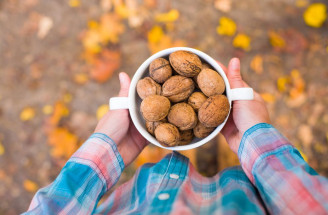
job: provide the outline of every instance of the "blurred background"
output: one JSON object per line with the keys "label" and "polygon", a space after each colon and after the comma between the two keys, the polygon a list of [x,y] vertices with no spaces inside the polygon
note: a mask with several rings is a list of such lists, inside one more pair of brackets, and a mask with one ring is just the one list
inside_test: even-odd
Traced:
{"label": "blurred background", "polygon": [[[269,109],[273,125],[279,129],[299,150],[312,167],[324,176],[328,176],[328,57],[328,40],[327,1],[319,0],[196,0],[192,1],[146,0],[6,0],[0,2],[0,197],[0,214],[17,214],[26,210],[36,190],[49,184],[54,180],[69,157],[92,133],[98,120],[108,109],[107,100],[119,92],[118,72],[125,71],[132,77],[140,64],[152,54],[163,49],[176,46],[186,46],[199,49],[225,64],[233,57],[240,57],[242,64],[242,76],[265,100]],[[223,137],[219,135],[216,139],[198,149],[184,152],[202,175],[210,177],[226,167],[238,164],[238,159],[230,151]],[[146,162],[156,162],[168,152],[157,147],[148,146],[132,165],[125,169],[118,184],[129,180],[138,167]]]}

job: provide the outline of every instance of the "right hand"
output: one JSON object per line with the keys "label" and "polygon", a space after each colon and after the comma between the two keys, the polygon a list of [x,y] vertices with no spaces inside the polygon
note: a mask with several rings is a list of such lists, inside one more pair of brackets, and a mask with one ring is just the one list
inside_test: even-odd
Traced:
{"label": "right hand", "polygon": [[[254,100],[246,101],[233,101],[232,105],[232,109],[228,120],[221,132],[224,136],[233,152],[237,154],[238,150],[242,137],[246,130],[259,123],[270,123],[269,115],[264,101],[258,93],[254,91]],[[230,84],[231,88],[236,88],[249,87],[242,79],[240,72],[240,62],[238,58],[234,58],[230,60],[230,62],[227,70],[222,64],[220,64],[227,76]]]}

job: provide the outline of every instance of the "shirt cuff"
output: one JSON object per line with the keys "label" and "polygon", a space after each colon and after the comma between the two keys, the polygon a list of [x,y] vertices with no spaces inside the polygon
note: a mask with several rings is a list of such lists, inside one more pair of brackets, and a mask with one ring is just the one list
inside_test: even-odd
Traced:
{"label": "shirt cuff", "polygon": [[119,152],[115,143],[111,138],[106,135],[102,133],[95,133],[89,137],[89,138],[73,155],[69,161],[89,166],[95,171],[106,186],[106,191],[116,184],[125,166],[122,158]]}
{"label": "shirt cuff", "polygon": [[253,169],[255,168],[257,164],[265,158],[273,154],[278,153],[287,149],[294,148],[285,137],[277,130],[273,126],[269,124],[263,123],[259,123],[246,131],[243,136],[238,150],[238,157],[243,168],[250,181],[254,183]]}

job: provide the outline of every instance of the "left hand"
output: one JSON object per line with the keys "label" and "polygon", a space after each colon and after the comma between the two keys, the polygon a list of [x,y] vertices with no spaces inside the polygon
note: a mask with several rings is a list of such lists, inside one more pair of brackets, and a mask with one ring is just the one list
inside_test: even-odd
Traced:
{"label": "left hand", "polygon": [[[123,159],[125,166],[128,166],[139,154],[148,143],[137,130],[132,122],[127,109],[123,110],[110,110],[98,123],[95,130],[96,133],[103,133],[110,137],[117,145],[118,150]],[[129,77],[126,73],[120,73],[119,76],[121,88],[118,97],[127,97],[131,81]]]}

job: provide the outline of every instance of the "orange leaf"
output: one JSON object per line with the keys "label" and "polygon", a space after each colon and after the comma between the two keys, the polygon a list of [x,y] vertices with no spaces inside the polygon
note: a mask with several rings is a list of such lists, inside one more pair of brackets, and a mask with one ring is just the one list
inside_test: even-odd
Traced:
{"label": "orange leaf", "polygon": [[110,50],[106,49],[104,50],[103,50],[99,58],[95,60],[95,62],[91,70],[91,75],[90,73],[91,78],[95,80],[100,83],[102,83],[110,79],[114,72],[116,70],[120,67],[121,63],[121,54],[119,51],[115,50]]}
{"label": "orange leaf", "polygon": [[68,159],[77,149],[79,144],[78,142],[78,138],[72,133],[65,128],[56,128],[49,133],[48,140],[48,144],[52,146],[51,153],[51,155],[57,158],[64,158]]}
{"label": "orange leaf", "polygon": [[250,64],[251,69],[254,71],[256,72],[254,73],[261,74],[262,74],[263,70],[263,58],[259,55],[255,55]]}
{"label": "orange leaf", "polygon": [[34,182],[30,180],[24,180],[23,185],[26,191],[27,190],[29,192],[34,192],[38,189],[38,185]]}
{"label": "orange leaf", "polygon": [[59,101],[59,102],[56,103],[54,107],[53,113],[50,118],[49,121],[50,125],[53,126],[57,126],[62,117],[64,117],[68,116],[69,112],[69,111],[65,104],[64,103]]}

